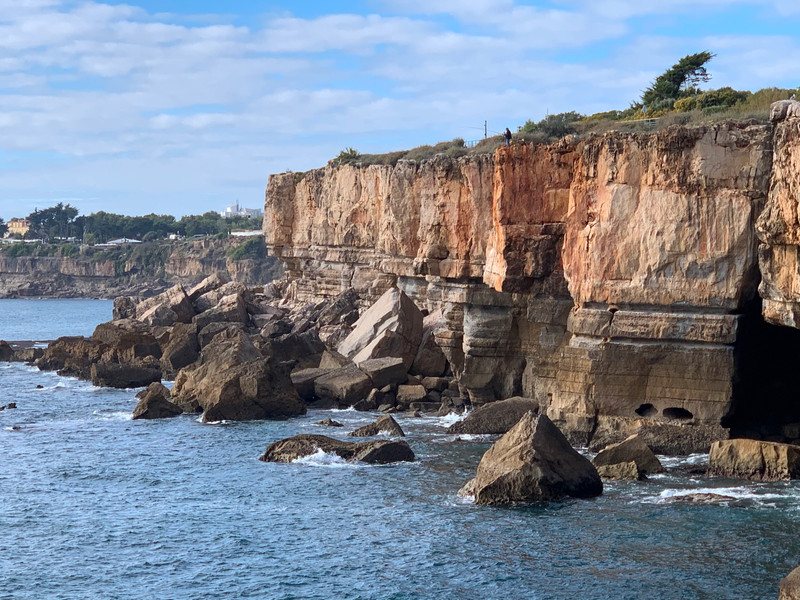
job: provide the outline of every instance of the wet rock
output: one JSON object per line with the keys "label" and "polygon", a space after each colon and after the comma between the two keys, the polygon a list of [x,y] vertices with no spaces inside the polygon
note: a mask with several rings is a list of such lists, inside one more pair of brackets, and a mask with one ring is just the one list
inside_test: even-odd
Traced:
{"label": "wet rock", "polygon": [[343,424],[339,422],[333,420],[329,418],[327,418],[321,421],[315,422],[315,425],[335,427],[343,427]]}
{"label": "wet rock", "polygon": [[414,461],[414,455],[407,443],[403,441],[382,440],[369,442],[356,443],[339,440],[325,436],[310,434],[302,434],[279,441],[268,446],[264,453],[259,459],[266,462],[278,462],[287,463],[314,454],[320,450],[327,453],[334,454],[348,461],[358,461],[376,464],[385,464],[390,462],[407,461]]}
{"label": "wet rock", "polygon": [[389,415],[384,415],[372,423],[361,427],[347,434],[353,437],[372,437],[384,432],[392,436],[401,437],[406,437],[399,424]]}
{"label": "wet rock", "polygon": [[343,405],[350,406],[366,398],[372,388],[372,384],[368,376],[352,364],[332,371],[316,378],[314,382],[315,395],[322,400],[328,399],[333,400]]}
{"label": "wet rock", "polygon": [[92,384],[99,387],[126,388],[133,388],[146,386],[154,382],[159,382],[161,378],[161,368],[144,367],[128,364],[99,362],[91,365],[90,372]]}
{"label": "wet rock", "polygon": [[633,435],[622,442],[610,445],[599,452],[592,462],[598,469],[624,463],[633,462],[641,473],[646,475],[660,473],[665,470],[656,456],[639,435]]}
{"label": "wet rock", "polygon": [[681,494],[671,497],[670,501],[674,503],[701,504],[719,504],[738,500],[735,497],[713,493],[700,492],[698,493],[693,493]]}
{"label": "wet rock", "polygon": [[734,439],[714,442],[709,455],[709,474],[728,477],[749,479],[759,481],[783,481],[800,478],[800,446],[746,439]]}
{"label": "wet rock", "polygon": [[591,462],[574,450],[561,432],[545,415],[535,416],[533,412],[527,412],[513,428],[496,442],[484,455],[479,464],[476,477],[465,485],[459,493],[468,496],[473,496],[477,504],[491,505],[524,502],[557,500],[565,496],[588,498],[602,494],[603,486],[601,479]]}
{"label": "wet rock", "polygon": [[357,364],[370,358],[401,357],[406,370],[412,365],[421,341],[423,316],[412,300],[403,292],[396,288],[390,288],[356,321],[353,331],[339,344],[337,350]]}
{"label": "wet rock", "polygon": [[133,411],[133,420],[144,419],[149,419],[170,418],[182,414],[183,410],[179,407],[170,401],[170,392],[163,384],[155,382],[149,385],[144,392],[141,399]]}
{"label": "wet rock", "polygon": [[793,570],[788,576],[781,580],[780,585],[780,593],[779,600],[800,600],[800,567]]}
{"label": "wet rock", "polygon": [[5,362],[11,361],[13,359],[15,352],[13,348],[4,340],[0,340],[0,361]]}
{"label": "wet rock", "polygon": [[539,413],[539,403],[533,398],[513,397],[505,400],[488,403],[468,413],[464,419],[453,424],[447,429],[447,434],[503,434],[507,432],[528,412]]}

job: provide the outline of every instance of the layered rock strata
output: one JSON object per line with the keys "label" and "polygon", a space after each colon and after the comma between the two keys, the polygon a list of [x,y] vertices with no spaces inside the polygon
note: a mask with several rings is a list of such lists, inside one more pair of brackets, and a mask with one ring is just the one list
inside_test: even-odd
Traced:
{"label": "layered rock strata", "polygon": [[[800,306],[800,270],[790,259],[800,246],[798,161],[800,126],[791,105],[775,128],[756,121],[689,128],[677,126],[651,133],[609,133],[579,141],[567,139],[548,146],[513,145],[490,155],[452,159],[442,156],[420,164],[400,161],[396,166],[330,166],[303,174],[288,173],[270,176],[265,203],[264,235],[269,251],[285,263],[291,299],[311,301],[354,289],[365,307],[392,285],[400,287],[422,308],[441,316],[432,333],[463,393],[474,405],[518,395],[537,399],[543,411],[581,443],[601,436],[604,443],[620,441],[638,430],[648,435],[655,423],[687,431],[688,450],[706,448],[742,415],[752,415],[760,400],[759,373],[797,340],[766,325],[760,314],[759,281],[768,322],[793,325],[795,305]],[[667,446],[685,448],[672,438]]]}

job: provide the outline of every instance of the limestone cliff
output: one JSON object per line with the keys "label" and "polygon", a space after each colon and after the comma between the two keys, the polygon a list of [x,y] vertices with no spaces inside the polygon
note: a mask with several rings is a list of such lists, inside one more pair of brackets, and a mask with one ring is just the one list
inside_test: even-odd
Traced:
{"label": "limestone cliff", "polygon": [[[494,156],[470,156],[455,160],[441,155],[421,164],[400,161],[396,166],[330,166],[303,174],[271,175],[266,193],[264,231],[268,249],[285,263],[292,297],[305,301],[355,288],[366,305],[391,285],[400,286],[423,307],[444,313],[434,338],[445,351],[464,394],[477,404],[517,394],[538,398],[551,417],[586,441],[601,428],[650,421],[745,428],[763,401],[766,411],[782,412],[786,405],[763,399],[771,385],[758,387],[759,374],[774,368],[793,336],[766,324],[760,314],[759,281],[768,322],[793,325],[800,302],[798,198],[800,194],[800,119],[790,117],[773,128],[753,121],[636,134],[613,132],[579,141],[567,139],[548,146],[515,145],[499,149]],[[778,419],[784,425],[800,417],[789,410]],[[773,387],[786,387],[792,376],[782,375]]]}

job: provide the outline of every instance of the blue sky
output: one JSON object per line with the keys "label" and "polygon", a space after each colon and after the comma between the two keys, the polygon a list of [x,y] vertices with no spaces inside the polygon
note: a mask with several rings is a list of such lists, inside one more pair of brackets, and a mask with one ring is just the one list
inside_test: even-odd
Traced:
{"label": "blue sky", "polygon": [[639,1],[391,0],[276,2],[150,0],[130,3],[59,0],[0,0],[0,217],[6,219],[67,201],[85,214],[102,210],[132,215],[151,213],[182,215],[221,209],[237,200],[246,207],[261,207],[269,173],[320,167],[346,146],[365,152],[385,152],[459,137],[479,139],[485,119],[493,132],[543,118],[544,114],[575,110],[586,114],[629,106],[653,78],[687,54],[709,49],[718,55],[708,66],[712,79],[706,86],[754,90],[769,86],[796,88],[800,83],[800,1],[677,0]]}

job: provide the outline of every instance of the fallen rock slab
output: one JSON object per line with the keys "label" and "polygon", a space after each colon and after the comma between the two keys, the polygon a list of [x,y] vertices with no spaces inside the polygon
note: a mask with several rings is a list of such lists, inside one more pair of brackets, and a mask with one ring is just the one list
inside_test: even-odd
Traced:
{"label": "fallen rock slab", "polygon": [[633,462],[640,473],[646,475],[660,473],[665,471],[659,460],[639,435],[634,434],[620,443],[610,445],[599,452],[592,462],[598,469],[624,463]]}
{"label": "fallen rock slab", "polygon": [[748,479],[758,481],[786,481],[800,477],[800,446],[747,439],[733,439],[713,442],[709,456],[709,474],[728,477]]}
{"label": "fallen rock slab", "polygon": [[132,420],[145,419],[150,419],[169,418],[177,416],[183,413],[183,410],[178,406],[170,401],[170,391],[162,384],[157,382],[149,385],[142,395],[140,400],[133,412]]}
{"label": "fallen rock slab", "polygon": [[507,399],[486,404],[472,411],[462,420],[452,424],[447,430],[447,434],[472,434],[476,435],[495,434],[505,434],[518,423],[521,418],[529,412],[538,413],[539,409],[539,402],[533,398],[513,397]]}
{"label": "fallen rock slab", "polygon": [[334,400],[343,405],[350,406],[366,398],[373,386],[369,377],[352,364],[331,371],[318,377],[314,381],[315,396],[323,400]]}
{"label": "fallen rock slab", "polygon": [[384,415],[372,423],[359,428],[347,434],[353,437],[370,437],[378,435],[383,432],[392,436],[405,437],[403,430],[391,415]]}
{"label": "fallen rock slab", "polygon": [[573,449],[566,438],[545,415],[536,416],[533,412],[527,412],[513,428],[496,442],[484,455],[479,464],[476,476],[459,491],[461,495],[474,497],[476,504],[491,505],[557,500],[567,496],[579,498],[589,498],[602,494],[603,488],[602,480],[591,462]]}
{"label": "fallen rock slab", "polygon": [[372,382],[373,387],[379,389],[389,385],[396,385],[404,383],[407,378],[407,371],[401,358],[391,357],[368,359],[357,364],[358,368],[366,374]]}
{"label": "fallen rock slab", "polygon": [[288,463],[304,457],[312,455],[321,450],[326,453],[334,454],[348,461],[358,461],[379,464],[402,461],[413,461],[415,457],[413,452],[405,441],[381,440],[377,441],[357,443],[338,440],[327,436],[311,434],[303,434],[284,439],[269,445],[259,460],[266,462],[275,462]]}

